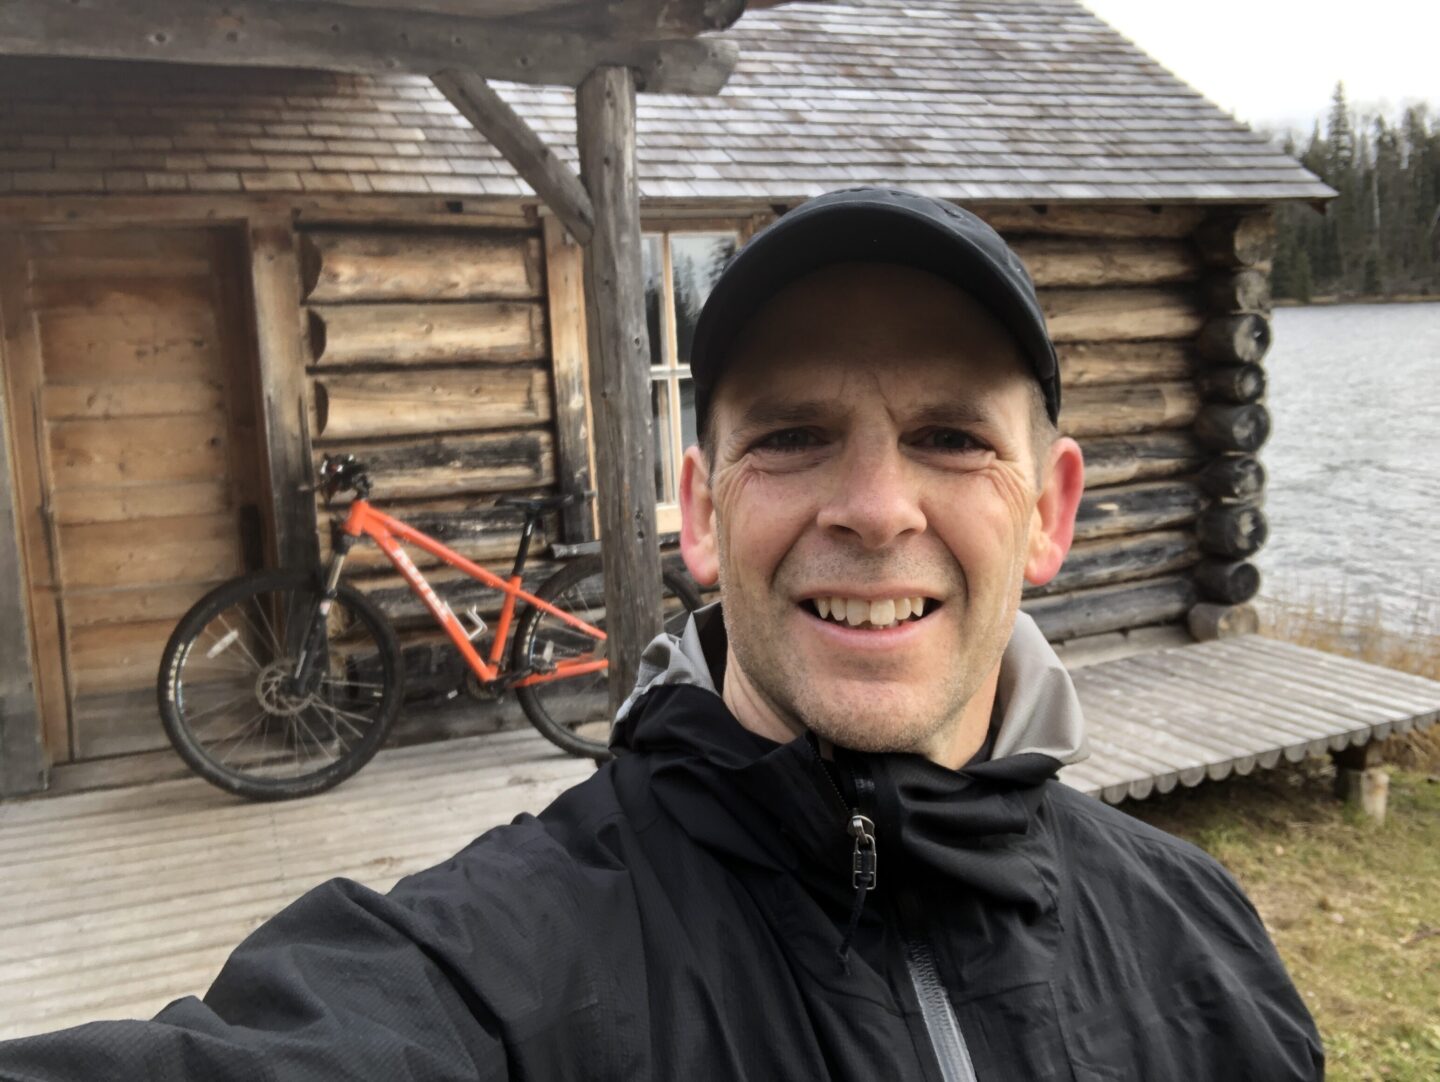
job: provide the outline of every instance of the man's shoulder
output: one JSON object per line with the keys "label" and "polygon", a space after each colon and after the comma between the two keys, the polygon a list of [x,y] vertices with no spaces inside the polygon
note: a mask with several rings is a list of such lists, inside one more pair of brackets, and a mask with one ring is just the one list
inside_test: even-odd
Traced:
{"label": "man's shoulder", "polygon": [[1205,897],[1253,912],[1250,903],[1231,875],[1216,859],[1196,845],[1161,830],[1099,800],[1057,781],[1047,785],[1047,804],[1051,811],[1063,859],[1076,875],[1101,883],[1112,883],[1134,893],[1147,883],[1173,897],[1178,892],[1201,887]]}

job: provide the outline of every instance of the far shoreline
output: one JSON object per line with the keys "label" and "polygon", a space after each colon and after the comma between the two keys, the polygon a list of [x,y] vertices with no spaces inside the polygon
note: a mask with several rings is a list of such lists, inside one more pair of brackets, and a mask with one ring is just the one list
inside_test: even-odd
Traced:
{"label": "far shoreline", "polygon": [[1368,295],[1348,296],[1332,295],[1312,297],[1310,301],[1304,302],[1288,298],[1277,298],[1272,300],[1272,308],[1283,308],[1329,307],[1342,305],[1440,303],[1440,294],[1400,294],[1398,295]]}

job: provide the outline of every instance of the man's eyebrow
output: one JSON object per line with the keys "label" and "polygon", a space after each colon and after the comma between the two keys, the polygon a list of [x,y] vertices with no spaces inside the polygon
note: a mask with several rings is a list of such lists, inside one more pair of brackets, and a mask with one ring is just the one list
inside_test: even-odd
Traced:
{"label": "man's eyebrow", "polygon": [[761,399],[751,403],[742,411],[734,427],[735,432],[747,432],[776,425],[802,424],[812,422],[825,413],[827,408],[823,402],[816,400],[772,400]]}
{"label": "man's eyebrow", "polygon": [[938,402],[925,405],[907,418],[907,423],[915,425],[930,425],[959,426],[994,423],[996,416],[995,411],[980,401],[956,401]]}

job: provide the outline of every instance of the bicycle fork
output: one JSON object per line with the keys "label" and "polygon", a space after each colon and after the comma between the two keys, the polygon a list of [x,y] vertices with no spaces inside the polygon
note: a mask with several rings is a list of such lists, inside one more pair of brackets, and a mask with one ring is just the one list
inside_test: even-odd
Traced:
{"label": "bicycle fork", "polygon": [[304,632],[291,680],[293,694],[308,694],[316,674],[316,659],[325,657],[325,642],[327,619],[338,593],[338,587],[345,560],[357,539],[345,533],[337,531],[338,536],[334,540],[332,555],[319,603],[312,611]]}

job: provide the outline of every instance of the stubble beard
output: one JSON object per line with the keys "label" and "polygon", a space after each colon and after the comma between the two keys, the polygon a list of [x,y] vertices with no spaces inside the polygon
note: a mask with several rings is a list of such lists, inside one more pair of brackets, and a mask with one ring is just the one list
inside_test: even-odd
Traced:
{"label": "stubble beard", "polygon": [[[1013,610],[997,622],[975,630],[974,643],[962,643],[949,670],[932,675],[940,684],[899,698],[853,689],[846,696],[822,685],[823,675],[806,671],[782,632],[783,613],[770,613],[764,599],[740,599],[727,576],[728,561],[722,533],[718,538],[719,588],[729,649],[753,691],[792,726],[797,724],[835,745],[864,753],[904,752],[922,754],[962,721],[964,712],[998,662],[1010,636],[999,629],[1014,620]],[[969,604],[962,589],[954,595],[947,605]],[[1018,585],[1013,607],[1018,609]]]}

